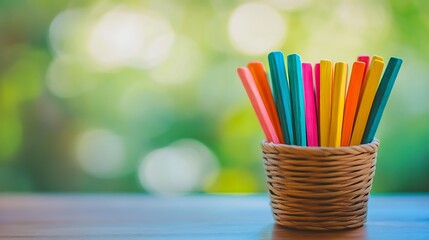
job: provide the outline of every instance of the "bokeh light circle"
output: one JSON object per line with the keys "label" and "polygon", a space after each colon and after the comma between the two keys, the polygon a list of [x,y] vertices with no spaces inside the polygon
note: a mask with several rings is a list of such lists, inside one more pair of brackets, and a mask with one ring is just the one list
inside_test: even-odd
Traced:
{"label": "bokeh light circle", "polygon": [[98,65],[104,68],[113,68],[125,66],[129,66],[145,68],[150,68],[159,64],[165,60],[169,53],[174,40],[174,34],[169,23],[163,18],[159,16],[130,9],[122,6],[114,8],[102,16],[94,25],[90,33],[87,48],[90,56]]}
{"label": "bokeh light circle", "polygon": [[101,129],[94,129],[83,133],[78,140],[76,150],[76,154],[78,162],[84,171],[95,177],[104,178],[112,178],[121,176],[124,172],[125,160],[125,153],[123,141],[119,136],[107,130]]}
{"label": "bokeh light circle", "polygon": [[210,185],[214,180],[217,175],[219,167],[216,158],[210,149],[200,142],[192,139],[182,139],[166,147],[155,150],[151,152],[143,158],[139,168],[139,176],[141,184],[147,191],[158,194],[169,195],[185,194],[195,191],[199,191]]}
{"label": "bokeh light circle", "polygon": [[251,2],[253,3],[245,3],[236,8],[230,16],[228,27],[228,31],[230,39],[234,47],[245,54],[253,55],[264,54],[269,51],[279,47],[286,35],[287,31],[287,27],[285,23],[285,19],[274,9],[268,5],[261,3]]}
{"label": "bokeh light circle", "polygon": [[51,62],[47,72],[46,80],[48,89],[55,95],[58,97],[67,98],[75,97],[94,86],[96,82],[93,76],[91,69],[89,69],[87,65],[75,58],[71,56],[65,55],[60,55]]}
{"label": "bokeh light circle", "polygon": [[65,52],[70,51],[70,46],[74,41],[77,35],[79,35],[79,31],[82,27],[80,23],[84,17],[86,13],[83,9],[70,9],[61,12],[57,15],[51,23],[49,30],[49,38],[50,44],[52,48],[57,55],[67,53]]}

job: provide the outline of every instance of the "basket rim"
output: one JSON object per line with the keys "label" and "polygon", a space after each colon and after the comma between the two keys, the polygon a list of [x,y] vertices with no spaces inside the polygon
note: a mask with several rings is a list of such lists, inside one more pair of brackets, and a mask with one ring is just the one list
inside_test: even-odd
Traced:
{"label": "basket rim", "polygon": [[316,150],[325,150],[329,151],[336,150],[357,150],[368,147],[378,147],[380,143],[379,139],[374,138],[372,142],[364,144],[349,146],[334,147],[316,146],[318,147],[312,146],[301,146],[297,145],[279,144],[274,143],[270,142],[270,143],[265,140],[261,141],[262,146],[269,146],[281,148],[286,148],[300,150],[309,150],[307,151]]}

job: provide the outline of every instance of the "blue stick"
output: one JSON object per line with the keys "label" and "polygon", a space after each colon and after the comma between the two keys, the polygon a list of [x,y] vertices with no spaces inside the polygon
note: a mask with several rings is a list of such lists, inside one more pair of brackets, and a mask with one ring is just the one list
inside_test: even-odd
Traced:
{"label": "blue stick", "polygon": [[287,79],[285,67],[283,54],[280,52],[271,52],[268,56],[271,78],[273,90],[273,94],[275,103],[278,113],[282,129],[283,137],[284,135],[285,144],[293,145],[295,142],[293,132],[292,118],[291,103],[290,93]]}
{"label": "blue stick", "polygon": [[402,64],[402,59],[398,58],[392,57],[389,61],[385,71],[383,75],[374,100],[367,123],[362,141],[363,144],[370,143],[374,139],[376,131],[378,127],[384,110],[396,79],[399,71]]}
{"label": "blue stick", "polygon": [[293,115],[294,127],[294,133],[297,145],[303,146],[307,146],[306,137],[306,133],[305,110],[304,93],[302,71],[302,65],[301,60],[299,55],[295,54],[291,54],[287,56],[288,73],[291,92],[292,111]]}

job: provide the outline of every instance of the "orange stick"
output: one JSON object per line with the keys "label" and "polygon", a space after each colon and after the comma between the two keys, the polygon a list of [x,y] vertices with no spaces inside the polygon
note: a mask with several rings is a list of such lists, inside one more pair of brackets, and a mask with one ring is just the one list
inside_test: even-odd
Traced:
{"label": "orange stick", "polygon": [[259,62],[251,62],[247,65],[256,83],[256,85],[264,103],[266,109],[267,109],[271,122],[273,125],[276,133],[281,143],[284,143],[281,127],[278,115],[271,90],[268,81],[265,69],[263,63]]}
{"label": "orange stick", "polygon": [[366,71],[366,65],[364,62],[356,61],[353,65],[351,74],[349,87],[347,93],[344,112],[344,116],[342,130],[341,142],[341,146],[349,146],[352,132],[354,124],[356,112],[360,94],[362,84]]}
{"label": "orange stick", "polygon": [[265,135],[267,141],[275,143],[281,143],[280,142],[277,136],[274,128],[269,118],[268,112],[259,93],[254,80],[248,68],[244,67],[240,67],[236,70],[241,80],[249,98]]}

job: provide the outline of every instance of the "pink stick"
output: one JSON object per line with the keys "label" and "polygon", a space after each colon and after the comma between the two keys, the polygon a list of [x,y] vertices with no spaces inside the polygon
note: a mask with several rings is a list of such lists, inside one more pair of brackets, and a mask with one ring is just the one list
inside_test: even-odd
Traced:
{"label": "pink stick", "polygon": [[250,72],[248,68],[244,67],[239,67],[237,70],[239,76],[250,100],[266,138],[268,142],[272,142],[276,144],[280,143],[278,136],[277,136],[273,125],[270,120],[268,112],[265,106],[261,96],[256,85],[255,81]]}
{"label": "pink stick", "polygon": [[367,71],[368,71],[368,69],[370,61],[370,56],[366,55],[360,55],[357,57],[357,61],[364,62],[365,64],[364,76],[363,79],[365,79]]}
{"label": "pink stick", "polygon": [[304,84],[305,105],[306,123],[307,145],[310,146],[319,146],[318,137],[317,117],[316,108],[315,95],[314,91],[312,66],[311,63],[302,63],[303,78]]}
{"label": "pink stick", "polygon": [[315,87],[316,105],[317,122],[318,132],[320,134],[320,113],[320,63],[316,63],[314,67],[315,77],[315,84],[314,82]]}

